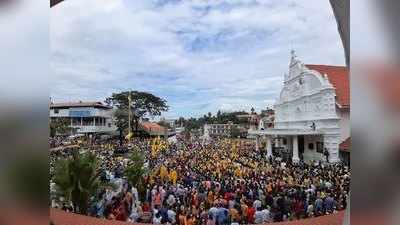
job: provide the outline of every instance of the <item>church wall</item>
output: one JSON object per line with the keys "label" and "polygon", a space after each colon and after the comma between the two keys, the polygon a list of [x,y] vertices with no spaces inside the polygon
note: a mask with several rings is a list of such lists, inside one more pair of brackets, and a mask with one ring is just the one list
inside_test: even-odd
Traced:
{"label": "church wall", "polygon": [[349,136],[350,138],[350,110],[341,110],[340,112],[339,110],[340,120],[339,124],[340,128],[340,138],[341,142],[345,141]]}
{"label": "church wall", "polygon": [[[312,160],[316,161],[323,160],[324,160],[324,156],[322,153],[318,153],[317,150],[317,142],[323,142],[323,138],[319,135],[305,135],[304,138],[304,152],[303,157],[305,162],[308,162]],[[311,147],[310,144],[314,145],[312,146],[313,148],[312,149],[308,148]]]}

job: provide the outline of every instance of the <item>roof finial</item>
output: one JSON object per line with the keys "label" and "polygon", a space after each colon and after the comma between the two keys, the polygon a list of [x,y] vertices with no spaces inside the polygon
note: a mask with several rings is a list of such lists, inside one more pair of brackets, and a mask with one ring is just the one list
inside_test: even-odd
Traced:
{"label": "roof finial", "polygon": [[292,59],[295,59],[296,57],[296,53],[294,49],[292,47],[291,51],[291,55]]}
{"label": "roof finial", "polygon": [[294,49],[291,49],[291,54],[290,65],[289,63],[290,67],[291,67],[296,64],[297,64],[298,60],[297,59],[296,53]]}
{"label": "roof finial", "polygon": [[291,39],[290,44],[291,50],[291,54],[292,58],[295,57],[296,57],[295,52],[293,45],[293,41]]}

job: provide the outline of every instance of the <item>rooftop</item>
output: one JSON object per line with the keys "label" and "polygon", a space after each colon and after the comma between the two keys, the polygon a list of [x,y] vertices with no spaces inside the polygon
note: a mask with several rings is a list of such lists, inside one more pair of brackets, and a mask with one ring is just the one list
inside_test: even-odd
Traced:
{"label": "rooftop", "polygon": [[322,74],[322,75],[327,74],[327,76],[330,82],[336,88],[337,102],[338,103],[344,108],[350,108],[350,92],[349,75],[349,71],[347,67],[343,66],[318,65],[315,65],[307,64],[306,67],[312,70],[314,70]]}
{"label": "rooftop", "polygon": [[341,151],[345,151],[349,152],[351,147],[351,137],[348,137],[346,140],[339,144],[339,148]]}
{"label": "rooftop", "polygon": [[113,107],[105,105],[101,102],[87,102],[80,101],[76,102],[66,102],[54,103],[50,103],[50,108],[66,108],[83,107],[90,107],[99,108],[110,109]]}
{"label": "rooftop", "polygon": [[166,128],[156,123],[152,122],[145,121],[140,123],[141,127],[147,132],[151,134],[164,134],[166,132]]}

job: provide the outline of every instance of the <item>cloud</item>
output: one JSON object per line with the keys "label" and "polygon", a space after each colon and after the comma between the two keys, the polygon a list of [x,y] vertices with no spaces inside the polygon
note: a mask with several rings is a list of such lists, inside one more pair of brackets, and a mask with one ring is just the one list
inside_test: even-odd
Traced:
{"label": "cloud", "polygon": [[287,70],[291,46],[296,49],[299,56],[305,63],[326,64],[344,64],[343,52],[334,16],[328,1],[311,1],[267,0],[185,1],[162,1],[86,0],[88,1],[69,0],[51,10],[51,52],[52,70],[56,78],[52,86],[51,94],[56,101],[71,100],[102,100],[113,92],[131,89],[149,91],[166,99],[171,107],[165,117],[192,116],[199,116],[209,111],[215,112],[219,109],[233,110],[255,108],[259,110],[273,104],[280,91],[283,75]]}

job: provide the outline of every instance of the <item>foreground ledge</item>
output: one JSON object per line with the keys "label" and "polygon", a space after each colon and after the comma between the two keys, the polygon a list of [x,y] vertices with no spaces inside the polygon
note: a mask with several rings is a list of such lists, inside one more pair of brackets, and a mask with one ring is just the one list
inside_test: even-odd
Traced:
{"label": "foreground ledge", "polygon": [[[68,213],[58,209],[50,209],[50,218],[54,225],[132,225],[132,223],[110,220],[95,218],[72,213]],[[278,225],[342,225],[344,216],[344,210],[335,214],[306,219],[291,221],[273,223],[271,224]],[[134,224],[139,224],[138,222]]]}

